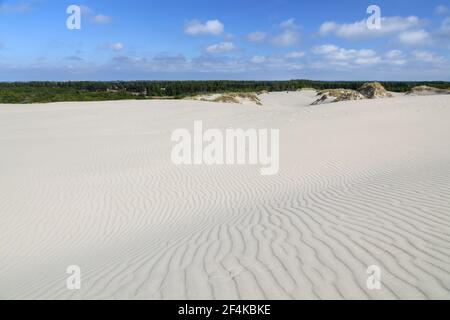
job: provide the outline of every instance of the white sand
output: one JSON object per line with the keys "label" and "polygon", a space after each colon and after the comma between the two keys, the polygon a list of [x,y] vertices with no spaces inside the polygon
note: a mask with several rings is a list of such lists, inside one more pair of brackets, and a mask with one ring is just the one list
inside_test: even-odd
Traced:
{"label": "white sand", "polygon": [[[408,97],[403,96],[390,99],[354,101],[306,108],[317,97],[309,92],[273,93],[262,96],[264,107],[255,107],[191,101],[128,101],[93,103],[62,103],[43,105],[0,105],[0,297],[7,299],[112,299],[266,299],[403,299],[450,299],[450,96]],[[281,172],[275,176],[262,176],[256,166],[174,166],[170,160],[172,130],[179,128],[192,128],[194,120],[202,120],[208,128],[279,128],[281,137]],[[82,290],[66,290],[66,267],[78,264],[82,270]],[[377,264],[382,270],[382,290],[368,290],[366,268]]]}

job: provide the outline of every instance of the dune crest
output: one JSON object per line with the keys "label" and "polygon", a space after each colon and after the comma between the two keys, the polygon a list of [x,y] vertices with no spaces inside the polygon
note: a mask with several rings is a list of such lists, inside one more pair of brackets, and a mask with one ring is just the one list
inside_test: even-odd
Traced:
{"label": "dune crest", "polygon": [[440,89],[423,85],[425,86],[417,86],[412,89],[410,89],[412,90],[406,94],[409,95],[419,95],[417,96],[424,95],[435,95],[446,94],[450,94],[450,89]]}
{"label": "dune crest", "polygon": [[376,82],[370,83],[365,83],[362,87],[357,90],[343,89],[333,89],[323,90],[319,92],[320,98],[315,101],[310,105],[318,105],[326,103],[332,103],[344,101],[371,99],[390,98],[394,96],[384,88],[380,83]]}
{"label": "dune crest", "polygon": [[328,90],[324,90],[319,92],[318,94],[320,97],[319,99],[312,103],[312,105],[318,105],[326,103],[332,103],[344,101],[357,100],[361,100],[366,98],[365,96],[357,91],[353,90],[345,89],[330,89]]}
{"label": "dune crest", "polygon": [[374,82],[370,83],[365,83],[358,91],[367,98],[369,99],[388,98],[393,97],[393,95],[389,92],[378,82]]}

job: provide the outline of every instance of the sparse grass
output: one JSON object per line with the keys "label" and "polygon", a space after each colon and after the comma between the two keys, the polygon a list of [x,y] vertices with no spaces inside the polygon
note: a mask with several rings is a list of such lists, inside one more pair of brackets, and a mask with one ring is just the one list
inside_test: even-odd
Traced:
{"label": "sparse grass", "polygon": [[450,88],[448,89],[442,89],[424,85],[422,86],[413,87],[409,93],[410,94],[419,93],[417,94],[429,92],[435,94],[450,94]]}
{"label": "sparse grass", "polygon": [[319,95],[326,95],[331,96],[336,98],[336,102],[340,101],[351,100],[355,100],[364,99],[365,97],[360,93],[358,91],[345,89],[332,89],[328,90],[324,90],[319,92]]}
{"label": "sparse grass", "polygon": [[207,101],[219,103],[229,103],[240,104],[246,100],[254,103],[257,105],[261,106],[262,104],[256,93],[246,92],[231,92],[229,93],[217,94],[217,96],[196,96],[191,98],[191,99],[203,101]]}

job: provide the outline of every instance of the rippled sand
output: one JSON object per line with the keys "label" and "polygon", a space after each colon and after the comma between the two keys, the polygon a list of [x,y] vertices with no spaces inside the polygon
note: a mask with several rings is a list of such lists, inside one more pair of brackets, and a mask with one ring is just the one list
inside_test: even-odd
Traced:
{"label": "rippled sand", "polygon": [[[0,105],[0,298],[9,299],[315,299],[450,299],[450,96],[398,97],[390,99],[356,101],[307,107],[317,97],[311,92],[266,94],[262,96],[263,107],[191,101],[130,101],[33,105]],[[179,128],[192,128],[195,120],[201,120],[207,128],[280,128],[280,173],[275,176],[261,176],[258,166],[175,166],[170,159],[172,131]],[[66,289],[66,267],[77,264],[82,269],[82,288],[78,292]],[[372,265],[380,266],[382,274],[382,290],[368,290],[366,269]]]}

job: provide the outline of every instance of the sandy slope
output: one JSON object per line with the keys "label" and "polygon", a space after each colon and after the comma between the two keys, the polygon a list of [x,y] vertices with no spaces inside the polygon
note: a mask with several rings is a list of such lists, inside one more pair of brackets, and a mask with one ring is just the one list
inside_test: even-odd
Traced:
{"label": "sandy slope", "polygon": [[[349,102],[306,108],[316,95],[304,92],[268,94],[261,98],[265,105],[261,108],[190,101],[127,101],[96,103],[63,103],[43,105],[0,106],[0,297],[8,299],[33,298],[51,298],[226,299],[231,298],[254,299],[340,299],[450,298],[450,96],[410,97]],[[192,128],[194,120],[201,120],[210,128],[279,128],[281,136],[281,169],[277,176],[260,176],[259,167],[247,166],[202,167],[174,166],[170,160],[170,134],[176,128]],[[82,267],[82,291],[68,291],[65,286],[67,265]],[[378,264],[382,271],[383,290],[371,291],[366,288],[366,268]]]}

